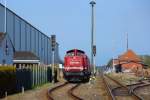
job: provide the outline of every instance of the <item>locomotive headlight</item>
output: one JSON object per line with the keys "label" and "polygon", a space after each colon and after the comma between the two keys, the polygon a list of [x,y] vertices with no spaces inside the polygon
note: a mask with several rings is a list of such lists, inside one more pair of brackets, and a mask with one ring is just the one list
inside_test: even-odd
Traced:
{"label": "locomotive headlight", "polygon": [[80,67],[80,71],[84,70],[83,69],[83,67]]}
{"label": "locomotive headlight", "polygon": [[68,67],[65,67],[65,71],[68,71],[69,70]]}

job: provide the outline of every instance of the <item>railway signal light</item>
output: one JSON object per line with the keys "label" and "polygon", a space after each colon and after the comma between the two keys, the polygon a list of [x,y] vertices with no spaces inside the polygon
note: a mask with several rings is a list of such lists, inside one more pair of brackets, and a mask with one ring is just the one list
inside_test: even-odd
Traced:
{"label": "railway signal light", "polygon": [[54,76],[55,78],[55,54],[56,40],[56,35],[51,35],[51,40],[52,54],[52,83],[56,82],[55,81]]}
{"label": "railway signal light", "polygon": [[56,35],[51,35],[51,41],[52,51],[56,50],[55,49],[56,43]]}
{"label": "railway signal light", "polygon": [[96,45],[93,45],[93,55],[96,56]]}

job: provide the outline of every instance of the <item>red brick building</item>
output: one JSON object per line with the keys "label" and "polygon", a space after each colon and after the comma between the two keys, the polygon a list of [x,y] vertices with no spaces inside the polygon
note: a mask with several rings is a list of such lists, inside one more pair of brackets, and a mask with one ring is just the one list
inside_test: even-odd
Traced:
{"label": "red brick building", "polygon": [[119,58],[115,60],[114,63],[116,65],[120,64],[122,69],[123,70],[127,70],[127,69],[131,70],[138,69],[142,69],[143,68],[142,61],[139,56],[136,55],[136,53],[129,49],[129,51],[128,49],[125,53],[118,57]]}

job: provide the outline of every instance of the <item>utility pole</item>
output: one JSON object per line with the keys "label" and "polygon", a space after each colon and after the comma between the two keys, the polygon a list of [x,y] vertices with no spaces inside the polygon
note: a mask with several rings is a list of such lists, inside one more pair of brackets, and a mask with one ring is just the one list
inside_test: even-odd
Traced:
{"label": "utility pole", "polygon": [[128,33],[126,31],[126,44],[127,42],[126,46],[127,52],[128,50]]}
{"label": "utility pole", "polygon": [[93,49],[94,51],[94,47],[96,47],[94,44],[94,5],[97,3],[95,1],[91,1],[90,4],[92,8],[91,21],[91,25],[92,23],[91,28],[91,67],[93,71],[93,76],[95,73],[95,63],[94,65],[95,61],[94,62],[95,58],[95,57]]}
{"label": "utility pole", "polygon": [[2,0],[2,2],[0,2],[1,3],[4,5],[4,33],[8,32],[7,31],[7,4],[6,0]]}

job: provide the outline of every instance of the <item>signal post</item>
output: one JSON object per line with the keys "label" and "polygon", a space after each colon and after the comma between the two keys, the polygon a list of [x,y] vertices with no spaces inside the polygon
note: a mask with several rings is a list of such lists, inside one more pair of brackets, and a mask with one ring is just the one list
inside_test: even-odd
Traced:
{"label": "signal post", "polygon": [[91,18],[91,25],[92,23],[91,28],[91,64],[92,72],[92,76],[95,76],[95,71],[96,73],[95,69],[96,71],[95,65],[95,61],[96,51],[96,47],[94,39],[94,24],[95,26],[94,20],[95,22],[94,17],[94,6],[96,3],[96,2],[92,0],[90,3],[91,7],[92,7]]}
{"label": "signal post", "polygon": [[51,35],[51,40],[52,54],[52,64],[51,69],[52,67],[51,71],[52,69],[52,83],[56,82],[55,81],[55,54],[56,40],[56,35]]}

